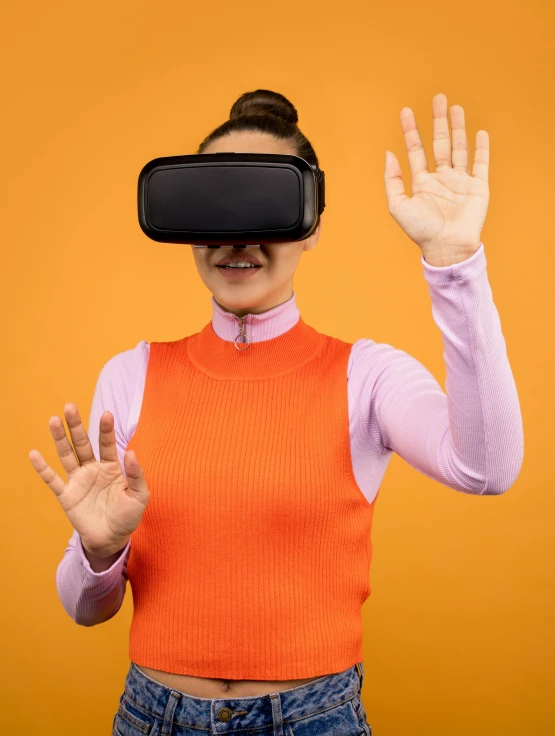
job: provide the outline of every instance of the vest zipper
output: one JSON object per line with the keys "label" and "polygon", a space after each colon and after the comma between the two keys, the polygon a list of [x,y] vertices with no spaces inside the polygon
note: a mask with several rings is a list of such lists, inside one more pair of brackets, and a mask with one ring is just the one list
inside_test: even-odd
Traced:
{"label": "vest zipper", "polygon": [[[250,338],[246,335],[245,317],[240,318],[234,315],[232,316],[236,319],[238,323],[239,327],[239,333],[234,339],[234,343],[236,348],[241,351],[245,350],[249,347],[250,343]],[[238,338],[243,338],[243,340],[238,343]],[[240,347],[241,344],[244,347]]]}

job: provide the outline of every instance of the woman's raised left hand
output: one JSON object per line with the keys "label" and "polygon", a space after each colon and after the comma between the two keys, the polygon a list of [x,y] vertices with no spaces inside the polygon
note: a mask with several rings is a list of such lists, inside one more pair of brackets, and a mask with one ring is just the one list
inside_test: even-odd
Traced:
{"label": "woman's raised left hand", "polygon": [[408,197],[405,192],[399,160],[390,152],[386,153],[384,177],[388,209],[393,218],[421,249],[427,264],[438,266],[451,265],[465,260],[477,251],[481,243],[481,232],[485,221],[489,199],[488,175],[489,161],[489,137],[486,130],[478,130],[476,134],[476,148],[473,169],[470,175],[468,142],[466,136],[464,110],[459,104],[450,107],[452,142],[447,118],[447,96],[441,92],[433,97],[433,147],[435,171],[429,172],[426,154],[417,127],[413,111],[408,107],[402,108],[400,116],[412,177],[412,196]]}

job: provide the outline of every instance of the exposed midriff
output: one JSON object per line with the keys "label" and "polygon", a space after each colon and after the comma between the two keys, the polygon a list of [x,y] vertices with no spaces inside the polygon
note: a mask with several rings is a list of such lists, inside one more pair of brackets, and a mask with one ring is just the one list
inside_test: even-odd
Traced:
{"label": "exposed midriff", "polygon": [[222,693],[239,697],[246,697],[263,695],[296,687],[320,678],[321,676],[303,679],[283,681],[253,680],[230,680],[206,678],[165,672],[140,665],[136,665],[140,670],[153,679],[168,687],[194,697],[209,698],[221,697]]}

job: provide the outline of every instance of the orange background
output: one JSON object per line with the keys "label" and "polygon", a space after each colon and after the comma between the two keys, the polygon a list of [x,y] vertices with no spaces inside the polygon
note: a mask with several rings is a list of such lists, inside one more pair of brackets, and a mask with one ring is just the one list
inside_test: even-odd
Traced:
{"label": "orange background", "polygon": [[303,319],[321,331],[352,342],[362,336],[393,345],[418,358],[445,387],[442,336],[434,321],[418,248],[388,214],[383,181],[385,149],[397,153],[410,195],[409,169],[399,118],[403,105],[413,108],[432,170],[432,95],[441,92],[465,109],[472,163],[477,129],[490,133],[490,206],[483,235],[490,281],[520,399],[525,427],[525,461],[516,484],[501,497],[472,497],[440,485],[394,456],[384,479],[373,527],[372,594],[364,606],[364,702],[375,736],[492,736],[510,733],[544,736],[555,731],[554,490],[553,447],[554,192],[555,188],[553,6],[543,0],[530,0],[523,9],[507,3],[398,2],[389,4],[292,2],[188,3],[136,0],[38,3],[4,2],[2,8],[2,246],[3,383],[2,440],[3,563],[1,731],[24,736],[108,735],[128,668],[127,637],[133,605],[129,585],[121,612],[101,626],[79,627],[64,612],[56,592],[55,573],[72,530],[54,495],[34,471],[27,454],[35,447],[62,474],[47,421],[72,400],[87,419],[98,373],[108,358],[145,340],[173,340],[200,330],[211,318],[210,296],[195,269],[191,247],[152,242],[140,230],[135,206],[138,171],[153,157],[194,152],[204,136],[228,117],[231,105],[241,93],[261,87],[281,92],[298,107],[300,127],[313,144],[326,175],[326,223],[317,250],[302,255],[294,286]]}

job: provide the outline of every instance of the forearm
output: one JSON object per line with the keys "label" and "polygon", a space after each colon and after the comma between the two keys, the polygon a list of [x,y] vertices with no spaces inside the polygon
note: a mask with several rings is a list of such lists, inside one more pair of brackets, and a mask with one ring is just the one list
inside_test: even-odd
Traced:
{"label": "forearm", "polygon": [[129,541],[118,554],[111,554],[107,557],[99,559],[99,555],[92,555],[90,560],[78,533],[74,531],[72,537],[56,572],[56,581],[59,597],[66,612],[76,623],[87,626],[92,626],[107,620],[119,610],[125,594],[126,584],[126,567],[130,545]]}

